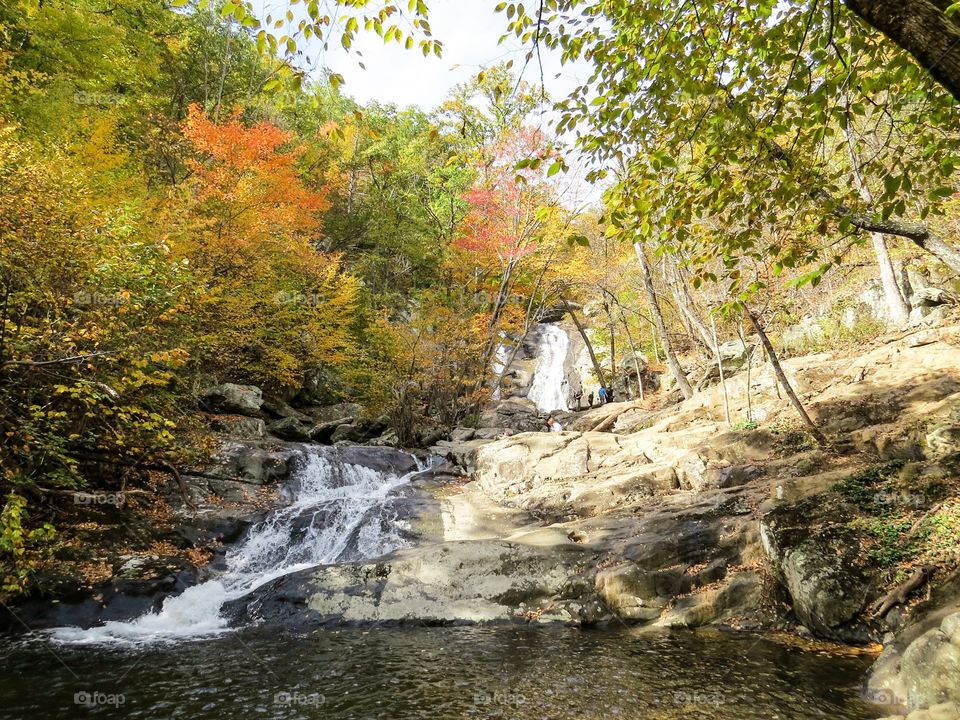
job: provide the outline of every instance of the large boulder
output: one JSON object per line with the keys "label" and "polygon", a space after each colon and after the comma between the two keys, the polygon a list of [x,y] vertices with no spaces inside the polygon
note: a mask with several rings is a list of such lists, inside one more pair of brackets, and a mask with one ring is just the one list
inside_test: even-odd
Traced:
{"label": "large boulder", "polygon": [[206,389],[200,399],[200,403],[203,408],[213,413],[234,414],[252,416],[259,415],[263,402],[262,391],[257,386],[225,383]]}
{"label": "large boulder", "polygon": [[305,442],[311,440],[311,426],[295,417],[284,417],[270,424],[267,428],[268,432],[277,437],[285,440]]}
{"label": "large boulder", "polygon": [[815,514],[809,506],[815,500],[791,506],[783,506],[768,514],[761,523],[761,537],[764,549],[771,560],[779,579],[791,598],[794,612],[801,623],[818,636],[841,641],[863,641],[868,639],[864,628],[856,621],[867,601],[871,586],[870,577],[865,571],[858,548],[841,533],[827,524],[812,531],[810,524]]}
{"label": "large boulder", "polygon": [[480,427],[491,428],[507,428],[519,432],[542,431],[546,429],[545,420],[533,402],[525,398],[513,397],[502,401],[482,414]]}

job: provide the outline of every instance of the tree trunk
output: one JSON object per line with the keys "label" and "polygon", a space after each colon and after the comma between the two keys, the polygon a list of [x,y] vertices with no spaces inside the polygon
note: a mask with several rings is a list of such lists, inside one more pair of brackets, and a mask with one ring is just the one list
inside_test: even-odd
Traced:
{"label": "tree trunk", "polygon": [[643,284],[654,320],[662,341],[664,353],[671,372],[685,398],[689,399],[694,395],[693,390],[679,363],[669,338],[665,322],[662,314],[653,283],[649,265],[640,242],[634,242],[634,249],[641,267]]}
{"label": "tree trunk", "polygon": [[716,351],[706,325],[696,312],[693,302],[685,283],[675,262],[672,269],[674,278],[673,287],[673,293],[679,309],[686,317],[689,324],[696,332],[705,348],[711,351]]}
{"label": "tree trunk", "polygon": [[[901,326],[905,325],[909,318],[910,309],[903,296],[896,278],[895,270],[889,256],[886,240],[884,235],[878,232],[870,232],[871,239],[879,267],[879,274],[889,316],[895,325]],[[863,176],[860,158],[855,144],[852,130],[848,121],[846,135],[849,155],[855,183],[860,196],[868,206],[872,207],[874,200],[873,195]]]}
{"label": "tree trunk", "polygon": [[628,322],[621,305],[620,309],[621,319],[624,325],[625,331],[632,355],[633,364],[637,377],[639,400],[644,401],[644,391],[641,371],[637,357],[637,349],[633,339],[632,334],[629,328]]}
{"label": "tree trunk", "polygon": [[605,303],[605,310],[608,317],[608,321],[610,336],[610,386],[612,389],[617,377],[616,368],[616,356],[615,333],[615,326],[612,314],[609,307],[609,303]]}
{"label": "tree trunk", "polygon": [[931,76],[952,94],[955,99],[960,100],[960,26],[939,7],[929,0],[844,0],[847,7],[914,57],[920,66],[927,70]]}
{"label": "tree trunk", "polygon": [[828,444],[827,439],[809,416],[789,382],[770,341],[754,314],[744,305],[744,312],[759,337],[762,344],[769,357],[772,366],[777,379],[787,395],[791,403],[803,421],[807,425],[818,444],[824,446]]}
{"label": "tree trunk", "polygon": [[595,373],[600,384],[604,385],[603,373],[600,365],[596,357],[594,350],[590,341],[572,306],[564,299],[563,302],[565,308],[569,314],[586,346]]}
{"label": "tree trunk", "polygon": [[713,343],[719,373],[724,405],[725,418],[728,425],[732,425],[724,370],[722,363],[722,358],[720,352],[715,318],[711,314],[711,319]]}

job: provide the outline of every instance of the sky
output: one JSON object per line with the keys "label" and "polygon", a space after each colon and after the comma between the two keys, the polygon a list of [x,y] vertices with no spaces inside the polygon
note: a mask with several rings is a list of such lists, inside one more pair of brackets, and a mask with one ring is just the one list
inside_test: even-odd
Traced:
{"label": "sky", "polygon": [[[493,12],[498,0],[428,0],[429,16],[433,37],[443,43],[442,57],[424,57],[418,46],[407,51],[397,42],[386,44],[374,33],[361,30],[356,36],[349,52],[341,47],[338,34],[330,43],[329,49],[320,54],[318,44],[299,40],[309,57],[312,76],[318,77],[323,68],[339,73],[345,81],[340,91],[364,105],[372,101],[404,107],[412,105],[429,112],[440,106],[454,87],[475,77],[483,68],[512,59],[514,73],[524,68],[527,49],[512,35],[500,45],[499,39],[506,31],[508,20],[504,14]],[[560,64],[560,53],[541,46],[544,90],[554,100],[562,98],[587,80],[591,71],[587,63]],[[585,181],[586,168],[572,148],[566,155],[571,171],[555,178],[563,203],[575,208],[598,203],[603,189]],[[261,6],[261,18],[269,12],[281,17],[289,5],[285,0],[265,0]],[[540,67],[535,57],[524,69],[524,79],[535,86],[541,83]],[[534,122],[549,133],[549,123],[556,115],[550,111]]]}
{"label": "sky", "polygon": [[[346,81],[342,91],[364,103],[373,100],[394,103],[400,106],[415,105],[426,111],[436,109],[455,85],[467,81],[484,67],[513,58],[515,70],[523,66],[525,51],[514,37],[498,46],[499,37],[506,31],[507,17],[493,12],[497,0],[430,0],[430,19],[433,36],[444,44],[443,58],[424,57],[417,47],[407,51],[395,42],[385,45],[375,34],[360,32],[352,50],[361,50],[366,70],[359,68],[357,56],[346,53],[338,44],[326,53],[322,63],[343,75]],[[586,65],[561,66],[558,54],[543,48],[544,84],[549,95],[560,98],[588,78]],[[539,69],[534,59],[526,70],[525,80],[539,84]]]}

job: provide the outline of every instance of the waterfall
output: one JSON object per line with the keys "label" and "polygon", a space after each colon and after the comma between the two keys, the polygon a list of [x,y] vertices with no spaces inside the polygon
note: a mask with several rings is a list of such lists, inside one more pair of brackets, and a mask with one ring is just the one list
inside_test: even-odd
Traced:
{"label": "waterfall", "polygon": [[564,367],[569,347],[569,336],[559,327],[552,324],[539,325],[539,343],[537,363],[533,380],[527,397],[543,412],[568,409],[567,398],[567,389]]}
{"label": "waterfall", "polygon": [[262,522],[251,528],[241,543],[226,553],[225,569],[214,577],[165,600],[159,612],[151,612],[129,622],[112,621],[90,629],[68,627],[52,629],[50,633],[55,640],[67,643],[141,642],[210,636],[228,631],[226,621],[220,612],[224,603],[240,598],[262,585],[284,575],[319,565],[376,558],[404,545],[400,532],[402,527],[390,505],[391,494],[398,488],[408,483],[422,468],[401,476],[338,460],[317,449],[302,456],[299,468],[293,472],[289,486],[293,493],[291,504],[274,511]]}

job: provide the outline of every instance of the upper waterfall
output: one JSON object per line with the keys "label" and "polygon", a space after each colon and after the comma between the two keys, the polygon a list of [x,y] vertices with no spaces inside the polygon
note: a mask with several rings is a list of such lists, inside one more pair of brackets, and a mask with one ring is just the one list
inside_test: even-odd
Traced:
{"label": "upper waterfall", "polygon": [[539,343],[536,369],[528,396],[543,413],[569,409],[567,401],[567,386],[565,378],[565,365],[570,343],[569,338],[563,329],[553,324],[541,324],[539,328]]}

